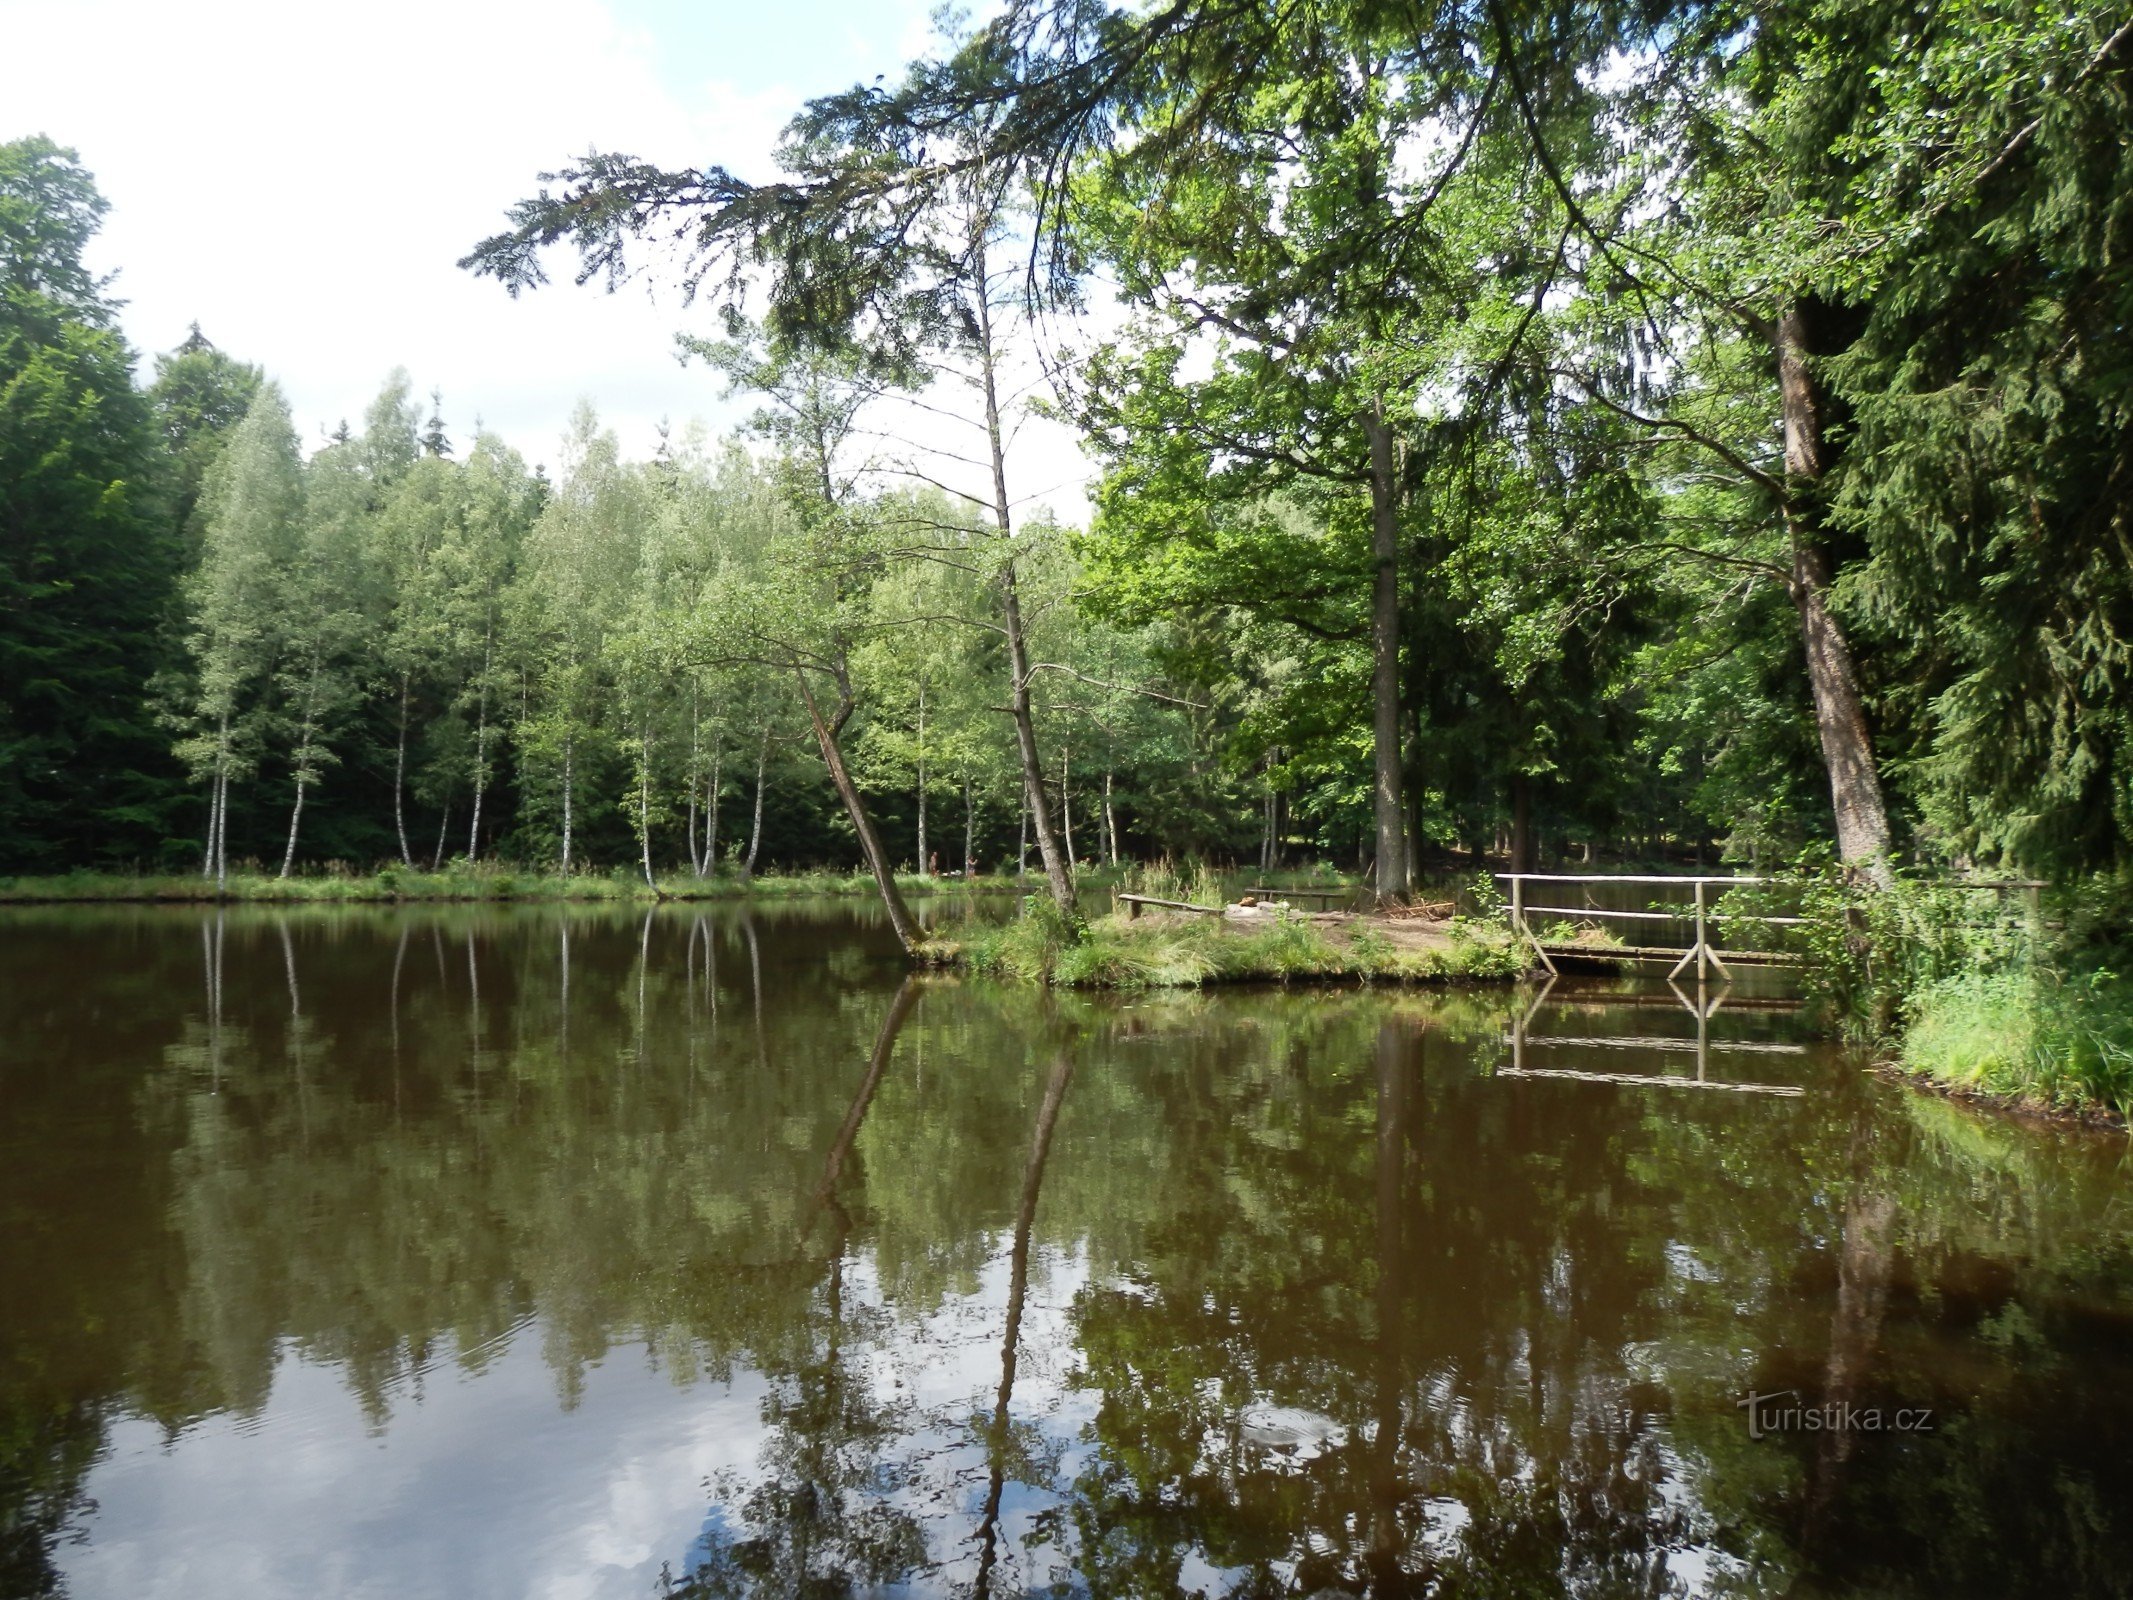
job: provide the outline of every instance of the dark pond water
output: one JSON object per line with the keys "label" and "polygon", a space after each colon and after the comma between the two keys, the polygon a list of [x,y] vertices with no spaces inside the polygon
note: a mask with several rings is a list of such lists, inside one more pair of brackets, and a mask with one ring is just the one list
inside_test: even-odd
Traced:
{"label": "dark pond water", "polygon": [[1165,998],[1051,997],[955,981],[912,982],[863,910],[791,907],[754,912],[20,910],[0,927],[0,1592],[122,1596],[564,1596],[930,1594],[2109,1595],[2133,1584],[2133,1172],[2126,1142],[1998,1122],[1891,1087],[1807,1036],[1798,1014],[1741,991],[1702,1020],[1664,988],[1617,983],[1498,994],[1239,993]]}

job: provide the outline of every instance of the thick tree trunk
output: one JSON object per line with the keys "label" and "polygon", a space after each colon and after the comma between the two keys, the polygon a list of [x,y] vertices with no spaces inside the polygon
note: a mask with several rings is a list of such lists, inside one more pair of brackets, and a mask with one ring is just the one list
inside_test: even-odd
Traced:
{"label": "thick tree trunk", "polygon": [[837,736],[850,710],[850,695],[840,683],[840,703],[834,721],[824,718],[804,669],[795,668],[795,675],[831,779],[845,806],[879,890],[895,934],[906,952],[915,951],[922,935],[901,896],[879,835],[844,761]]}
{"label": "thick tree trunk", "polygon": [[1400,731],[1401,722],[1397,496],[1398,490],[1393,434],[1380,405],[1365,414],[1363,421],[1369,447],[1372,514],[1373,583],[1371,617],[1374,764],[1373,809],[1376,854],[1375,891],[1380,902],[1398,899],[1409,891]]}
{"label": "thick tree trunk", "polygon": [[752,826],[746,855],[742,870],[744,877],[752,877],[756,868],[762,833],[765,779],[770,730],[767,722],[762,732],[754,789]]}
{"label": "thick tree trunk", "polygon": [[1892,883],[1890,830],[1856,666],[1842,628],[1827,606],[1832,573],[1820,536],[1817,493],[1828,464],[1821,392],[1808,362],[1814,354],[1812,321],[1806,308],[1793,306],[1779,320],[1776,337],[1788,494],[1786,514],[1791,543],[1790,592],[1800,619],[1808,676],[1831,794],[1840,859],[1868,881],[1882,888]]}
{"label": "thick tree trunk", "polygon": [[[999,583],[1003,624],[1009,655],[1010,701],[1029,812],[1051,896],[1068,923],[1078,926],[1081,920],[1068,862],[1051,817],[1032,714],[1030,690],[1031,665],[1018,595],[1015,559],[1011,556],[1002,563]],[[994,509],[997,531],[1004,544],[1011,539],[1011,507],[1005,475],[1004,440],[995,379],[995,356],[987,286],[985,250],[981,239],[973,255],[977,282],[976,315],[986,426],[994,488]]]}
{"label": "thick tree trunk", "polygon": [[396,832],[403,864],[412,869],[413,862],[407,834],[404,799],[411,682],[409,674],[404,673],[400,696],[394,789],[394,808]]}

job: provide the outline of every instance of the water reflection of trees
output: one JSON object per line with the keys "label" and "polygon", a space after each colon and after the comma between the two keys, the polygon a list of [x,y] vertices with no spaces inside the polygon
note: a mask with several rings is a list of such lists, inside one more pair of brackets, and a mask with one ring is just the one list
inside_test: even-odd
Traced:
{"label": "water reflection of trees", "polygon": [[[337,1366],[381,1428],[439,1361],[475,1369],[531,1320],[567,1405],[603,1354],[637,1343],[680,1384],[753,1370],[767,1385],[761,1458],[720,1490],[700,1549],[676,1553],[677,1583],[696,1592],[833,1591],[896,1579],[1006,1593],[1061,1575],[1094,1592],[1662,1593],[1962,1589],[2111,1593],[2125,1546],[2127,1186],[2112,1154],[1839,1079],[1810,1097],[1745,1106],[1593,1086],[1490,1080],[1502,1018],[1486,1000],[1309,994],[1114,1002],[936,985],[921,1003],[861,941],[825,964],[819,924],[768,915],[510,917],[473,909],[400,920],[252,915],[134,935],[126,964],[97,973],[99,1056],[86,1060],[66,1007],[10,1013],[11,1063],[51,1056],[50,1073],[8,1078],[12,1136],[49,1147],[13,1176],[16,1214],[77,1194],[83,1212],[9,1248],[57,1286],[52,1303],[12,1311],[5,1397],[9,1560],[28,1573],[60,1529],[108,1417],[132,1409],[177,1430],[210,1411],[259,1409],[286,1350]],[[1784,1387],[1936,1406],[1948,1422],[1927,1439],[1748,1440],[1736,1399]],[[930,1316],[961,1305],[992,1319],[993,1375],[963,1401],[921,1410],[884,1375],[924,1368]],[[1070,1346],[1031,1366],[1022,1317],[1051,1261],[1085,1272],[1064,1322]],[[86,1110],[116,1129],[94,1172],[65,1128]]]}

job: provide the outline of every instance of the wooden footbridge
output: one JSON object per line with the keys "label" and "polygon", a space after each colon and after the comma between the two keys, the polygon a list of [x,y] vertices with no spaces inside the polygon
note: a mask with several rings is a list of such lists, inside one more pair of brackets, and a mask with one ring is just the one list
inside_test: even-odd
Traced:
{"label": "wooden footbridge", "polygon": [[[1801,959],[1797,952],[1759,948],[1729,941],[1724,936],[1734,929],[1802,927],[1814,921],[1804,916],[1716,910],[1716,903],[1727,891],[1779,881],[1752,875],[1673,875],[1502,873],[1494,876],[1510,888],[1506,911],[1513,934],[1533,949],[1548,972],[1558,973],[1557,959],[1606,963],[1670,962],[1669,980],[1693,964],[1700,983],[1715,969],[1721,978],[1731,978],[1730,966],[1790,965]],[[1625,921],[1653,934],[1678,936],[1665,942],[1605,943],[1551,937],[1559,927],[1600,926]],[[1651,895],[1642,909],[1595,904],[1595,887],[1689,890],[1689,901],[1669,903]],[[2037,918],[2041,882],[2031,879],[1954,879],[1947,886],[2004,896],[2017,892],[2027,896],[2032,919]]]}
{"label": "wooden footbridge", "polygon": [[[1532,948],[1549,974],[1558,973],[1557,958],[1606,962],[1670,962],[1669,980],[1693,964],[1700,982],[1715,968],[1721,977],[1730,977],[1730,965],[1782,965],[1799,959],[1791,952],[1735,946],[1721,950],[1725,925],[1777,927],[1806,925],[1810,919],[1798,916],[1718,912],[1712,905],[1717,896],[1736,888],[1764,885],[1772,880],[1748,875],[1701,876],[1661,875],[1507,873],[1494,875],[1509,886],[1507,914],[1513,934]],[[1600,925],[1625,921],[1654,934],[1692,930],[1687,942],[1591,943],[1548,936],[1557,926]],[[1689,889],[1692,898],[1678,907],[1635,909],[1594,904],[1593,887],[1605,885],[1610,888]],[[1535,904],[1535,893],[1545,900],[1578,900],[1582,904]]]}

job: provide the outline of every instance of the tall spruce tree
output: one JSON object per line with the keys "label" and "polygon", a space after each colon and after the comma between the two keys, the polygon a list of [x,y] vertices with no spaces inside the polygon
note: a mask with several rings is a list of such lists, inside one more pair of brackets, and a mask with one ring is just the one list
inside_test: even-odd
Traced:
{"label": "tall spruce tree", "polygon": [[183,789],[147,706],[147,682],[165,662],[166,632],[178,562],[148,403],[134,385],[134,356],[115,326],[115,304],[83,259],[107,207],[75,153],[38,136],[0,145],[0,862],[19,871],[154,857],[178,825]]}

